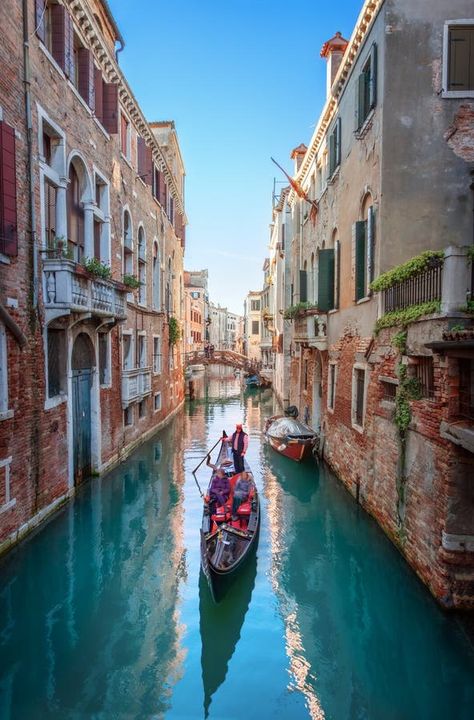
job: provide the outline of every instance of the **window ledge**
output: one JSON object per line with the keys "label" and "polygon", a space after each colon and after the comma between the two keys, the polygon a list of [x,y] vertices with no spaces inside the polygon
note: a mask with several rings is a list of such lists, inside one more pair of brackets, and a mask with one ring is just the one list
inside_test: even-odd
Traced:
{"label": "window ledge", "polygon": [[369,302],[372,298],[372,296],[366,296],[356,301],[356,305],[358,305]]}
{"label": "window ledge", "polygon": [[364,434],[364,427],[359,425],[353,421],[352,422],[352,428],[358,432],[360,434]]}
{"label": "window ledge", "polygon": [[59,395],[52,398],[47,398],[45,401],[44,408],[45,410],[49,410],[54,408],[66,402],[67,400],[67,395],[63,394]]}
{"label": "window ledge", "polygon": [[14,498],[7,503],[1,506],[0,507],[0,514],[1,514],[15,507],[16,503],[16,498]]}
{"label": "window ledge", "polygon": [[464,421],[441,422],[440,427],[440,435],[442,438],[450,441],[457,445],[459,445],[470,452],[474,454],[474,428],[471,421],[466,420]]}
{"label": "window ledge", "polygon": [[8,265],[10,265],[11,261],[10,258],[2,253],[0,253],[0,263]]}
{"label": "window ledge", "polygon": [[104,135],[107,140],[110,140],[110,136],[111,137],[109,133],[105,128],[97,117],[97,116],[93,114],[92,118],[97,126],[101,131]]}
{"label": "window ledge", "polygon": [[474,98],[474,88],[473,90],[455,91],[447,91],[443,90],[441,94],[441,98],[451,99]]}
{"label": "window ledge", "polygon": [[335,183],[339,176],[340,168],[340,162],[339,164],[334,170],[330,176],[328,177],[327,182],[328,185],[331,185]]}
{"label": "window ledge", "polygon": [[44,44],[40,40],[39,45],[40,50],[64,80],[66,80],[66,76],[65,76],[64,72],[52,55]]}
{"label": "window ledge", "polygon": [[69,79],[67,83],[73,93],[84,108],[87,112],[89,116],[92,116],[93,114],[91,109],[78,90],[71,80]]}
{"label": "window ledge", "polygon": [[0,421],[6,420],[10,419],[14,417],[14,413],[13,409],[7,409],[9,410],[0,411]]}
{"label": "window ledge", "polygon": [[125,155],[124,155],[122,151],[120,151],[120,156],[125,163],[129,166],[129,168],[133,170],[133,167],[130,159]]}

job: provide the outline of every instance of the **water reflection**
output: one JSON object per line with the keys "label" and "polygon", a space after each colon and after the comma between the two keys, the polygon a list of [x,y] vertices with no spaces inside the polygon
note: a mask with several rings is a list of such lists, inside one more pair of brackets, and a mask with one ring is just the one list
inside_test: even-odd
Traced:
{"label": "water reflection", "polygon": [[250,601],[255,582],[257,567],[256,555],[252,556],[240,573],[238,579],[229,590],[219,604],[213,602],[203,573],[200,574],[199,587],[199,594],[200,632],[202,645],[201,660],[204,695],[204,717],[208,717],[212,697],[226,678],[229,662],[235,650]]}

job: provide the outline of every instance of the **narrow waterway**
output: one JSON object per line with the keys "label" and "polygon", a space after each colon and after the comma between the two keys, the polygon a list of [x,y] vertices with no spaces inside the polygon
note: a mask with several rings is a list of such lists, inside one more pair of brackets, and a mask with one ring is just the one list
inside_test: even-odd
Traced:
{"label": "narrow waterway", "polygon": [[[197,400],[107,477],[91,480],[72,503],[0,564],[0,720],[74,719],[209,718],[231,719],[424,720],[470,720],[474,715],[474,651],[462,621],[441,611],[373,521],[365,515],[329,471],[310,463],[301,467],[278,456],[262,443],[263,419],[274,411],[271,392],[242,392],[237,381],[217,379],[207,383],[196,379]],[[250,436],[248,457],[261,492],[263,516],[257,558],[248,565],[232,595],[214,607],[199,572],[199,529],[202,505],[191,471],[224,429],[231,430],[237,420],[243,420]],[[206,471],[197,474],[205,487]]]}

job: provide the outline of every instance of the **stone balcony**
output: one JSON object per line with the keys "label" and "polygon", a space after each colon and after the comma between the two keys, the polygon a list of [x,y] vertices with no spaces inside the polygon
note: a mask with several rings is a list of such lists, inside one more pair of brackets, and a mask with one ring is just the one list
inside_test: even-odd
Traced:
{"label": "stone balcony", "polygon": [[124,370],[122,372],[121,391],[122,389],[122,407],[124,409],[134,402],[138,402],[151,393],[151,366],[144,368],[139,368]]}
{"label": "stone balcony", "polygon": [[328,345],[327,340],[327,315],[320,313],[306,313],[294,319],[294,331],[293,338],[294,342],[307,345],[323,351],[327,350]]}
{"label": "stone balcony", "polygon": [[126,319],[126,302],[127,292],[116,282],[93,277],[72,261],[65,258],[43,258],[44,298],[47,323],[61,316],[77,313],[113,319],[118,321]]}

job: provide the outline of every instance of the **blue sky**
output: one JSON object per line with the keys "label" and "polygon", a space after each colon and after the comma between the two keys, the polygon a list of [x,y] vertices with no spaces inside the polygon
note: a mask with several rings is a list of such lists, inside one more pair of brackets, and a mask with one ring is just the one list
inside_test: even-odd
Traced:
{"label": "blue sky", "polygon": [[319,57],[322,44],[340,30],[345,38],[350,37],[363,0],[339,0],[335,4],[318,0],[295,0],[291,3],[275,0],[108,0],[126,44],[125,49],[119,56],[121,67],[148,120],[174,119],[186,168],[186,206],[189,223],[185,259],[185,269],[209,269],[210,299],[238,313],[243,313],[243,300],[248,290],[258,290],[263,282],[262,265],[268,249],[273,179],[283,180],[270,159],[271,155],[291,173],[293,165],[289,157],[291,150],[302,142],[308,144],[325,99],[325,61]]}

